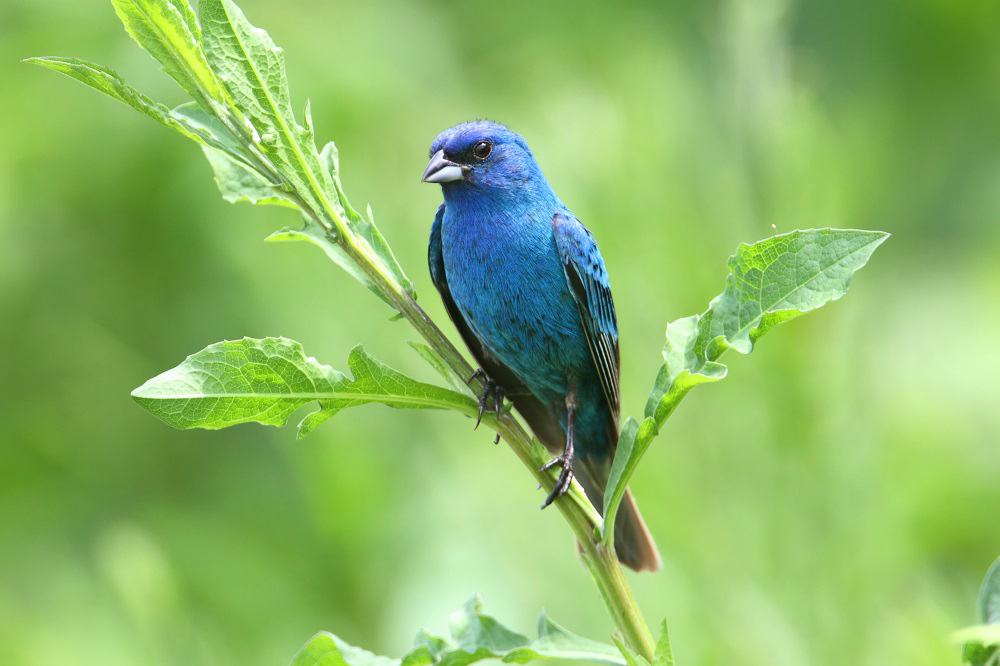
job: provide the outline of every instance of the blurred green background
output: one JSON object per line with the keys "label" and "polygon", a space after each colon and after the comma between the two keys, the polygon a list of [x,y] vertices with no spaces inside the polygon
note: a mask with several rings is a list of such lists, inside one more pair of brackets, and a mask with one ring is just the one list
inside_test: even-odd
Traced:
{"label": "blurred green background", "polygon": [[[667,616],[681,664],[958,664],[948,632],[975,621],[975,594],[987,567],[1000,552],[1000,55],[996,2],[731,0],[696,3],[459,2],[242,0],[249,18],[284,47],[297,108],[311,97],[319,140],[338,141],[345,186],[356,207],[369,203],[432,317],[446,319],[425,271],[426,236],[441,193],[419,181],[432,137],[453,123],[482,116],[505,122],[525,136],[560,196],[595,233],[611,273],[622,334],[623,411],[638,415],[657,369],[665,322],[700,311],[724,286],[724,262],[739,243],[798,228],[841,225],[893,232],[843,300],[769,334],[750,358],[730,356],[730,379],[691,394],[634,478],[633,488],[664,557],[664,572],[631,578],[650,623]],[[270,231],[298,221],[290,212],[223,203],[196,145],[65,77],[17,62],[28,55],[73,55],[111,65],[143,92],[172,106],[186,99],[127,36],[107,2],[5,0],[0,6],[0,125],[0,344],[0,665],[282,665],[321,628],[382,654],[401,655],[420,627],[445,632],[448,613],[479,591],[489,612],[526,633],[542,608],[575,632],[606,640],[611,626],[557,512],[537,510],[543,496],[507,449],[457,415],[366,407],[344,412],[301,443],[290,428],[239,427],[220,432],[176,432],[144,413],[128,396],[133,388],[210,343],[229,337],[283,335],[303,342],[308,353],[340,368],[357,342],[388,364],[430,381],[435,377],[405,343],[415,334],[310,245],[261,243]]]}

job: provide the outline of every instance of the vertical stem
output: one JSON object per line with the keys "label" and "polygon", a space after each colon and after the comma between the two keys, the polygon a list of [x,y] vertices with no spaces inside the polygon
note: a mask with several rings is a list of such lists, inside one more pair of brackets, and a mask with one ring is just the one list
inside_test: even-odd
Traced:
{"label": "vertical stem", "polygon": [[[601,523],[600,516],[574,480],[570,493],[553,502],[569,525],[580,544],[584,560],[592,575],[611,618],[623,635],[625,642],[637,653],[652,661],[655,645],[653,637],[641,613],[615,554],[602,546],[594,531]],[[473,369],[416,302],[388,273],[366,245],[358,244],[353,236],[344,233],[337,241],[355,263],[360,266],[429,344],[460,377],[471,377]],[[496,421],[496,428],[517,456],[528,468],[545,491],[551,491],[555,484],[555,474],[539,471],[547,457],[545,450],[524,429],[519,421],[507,412]],[[475,392],[483,389],[478,380],[470,380],[470,386]]]}

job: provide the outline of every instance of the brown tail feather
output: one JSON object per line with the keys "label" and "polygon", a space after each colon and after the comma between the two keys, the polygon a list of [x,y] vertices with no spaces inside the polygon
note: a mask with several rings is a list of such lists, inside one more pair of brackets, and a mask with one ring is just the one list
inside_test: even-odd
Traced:
{"label": "brown tail feather", "polygon": [[[641,516],[630,490],[627,488],[618,510],[615,525],[615,548],[617,557],[622,564],[637,571],[656,571],[660,569],[662,562],[654,542]],[[591,502],[599,511],[603,513],[605,487],[611,462],[610,456],[605,462],[594,465],[589,458],[574,466],[574,472]]]}
{"label": "brown tail feather", "polygon": [[654,572],[660,569],[662,562],[654,542],[640,514],[630,491],[627,489],[620,505],[615,522],[615,545],[616,555],[622,564],[637,571],[649,571]]}

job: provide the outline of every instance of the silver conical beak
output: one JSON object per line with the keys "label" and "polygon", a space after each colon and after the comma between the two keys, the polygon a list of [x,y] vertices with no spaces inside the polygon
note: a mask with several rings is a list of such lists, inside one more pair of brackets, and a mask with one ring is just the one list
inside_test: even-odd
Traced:
{"label": "silver conical beak", "polygon": [[444,158],[443,150],[439,150],[431,157],[422,177],[422,182],[435,183],[442,183],[464,179],[463,170],[461,166]]}

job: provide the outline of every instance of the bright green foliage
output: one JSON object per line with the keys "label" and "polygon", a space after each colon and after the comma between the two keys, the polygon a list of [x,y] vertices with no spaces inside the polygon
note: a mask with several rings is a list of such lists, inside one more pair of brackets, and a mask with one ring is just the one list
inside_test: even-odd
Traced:
{"label": "bright green foliage", "polygon": [[382,657],[349,645],[330,633],[323,632],[314,637],[297,655],[292,666],[420,666],[433,664],[444,666],[462,666],[485,659],[498,659],[506,663],[525,663],[538,659],[558,659],[595,662],[622,666],[626,663],[615,647],[580,637],[566,630],[542,613],[537,625],[538,639],[532,640],[506,627],[492,617],[481,613],[481,600],[476,595],[450,617],[450,638],[439,637],[424,631],[418,632],[414,648],[400,659]]}
{"label": "bright green foliage", "polygon": [[282,338],[245,339],[216,343],[190,356],[178,366],[149,380],[132,393],[137,403],[173,427],[216,429],[249,422],[280,426],[286,424],[291,412],[315,400],[321,409],[306,416],[299,425],[298,436],[303,437],[343,408],[374,402],[400,408],[439,408],[474,413],[475,402],[469,397],[444,388],[416,381],[376,361],[359,346],[353,349],[348,360],[353,379],[305,355],[299,343]]}
{"label": "bright green foliage", "polygon": [[[889,235],[883,232],[841,229],[816,229],[781,234],[750,245],[742,244],[727,263],[729,274],[724,291],[711,301],[707,312],[677,320],[668,325],[663,353],[664,363],[658,374],[641,423],[630,417],[624,424],[605,496],[605,523],[612,525],[629,478],[660,428],[689,390],[698,384],[717,381],[726,376],[727,367],[716,360],[729,348],[747,355],[761,336],[773,327],[843,296],[849,287],[853,274],[866,264],[872,253]],[[613,541],[613,530],[605,529],[605,539]]]}
{"label": "bright green foliage", "polygon": [[31,58],[26,61],[58,70],[105,93],[201,144],[216,174],[216,181],[225,200],[269,204],[297,205],[305,216],[306,228],[301,235],[286,235],[286,239],[310,240],[332,245],[327,254],[342,256],[338,263],[388,303],[384,290],[355,265],[349,268],[340,232],[351,234],[350,241],[387,271],[400,290],[414,296],[414,290],[373,221],[369,206],[367,220],[351,207],[340,184],[336,147],[330,142],[320,152],[315,145],[311,114],[306,103],[303,124],[297,123],[290,98],[282,50],[274,44],[266,32],[251,25],[232,0],[205,0],[199,6],[201,26],[187,0],[115,0],[115,9],[132,37],[162,64],[165,71],[195,100],[170,111],[133,90],[111,69],[76,59],[55,57]]}

